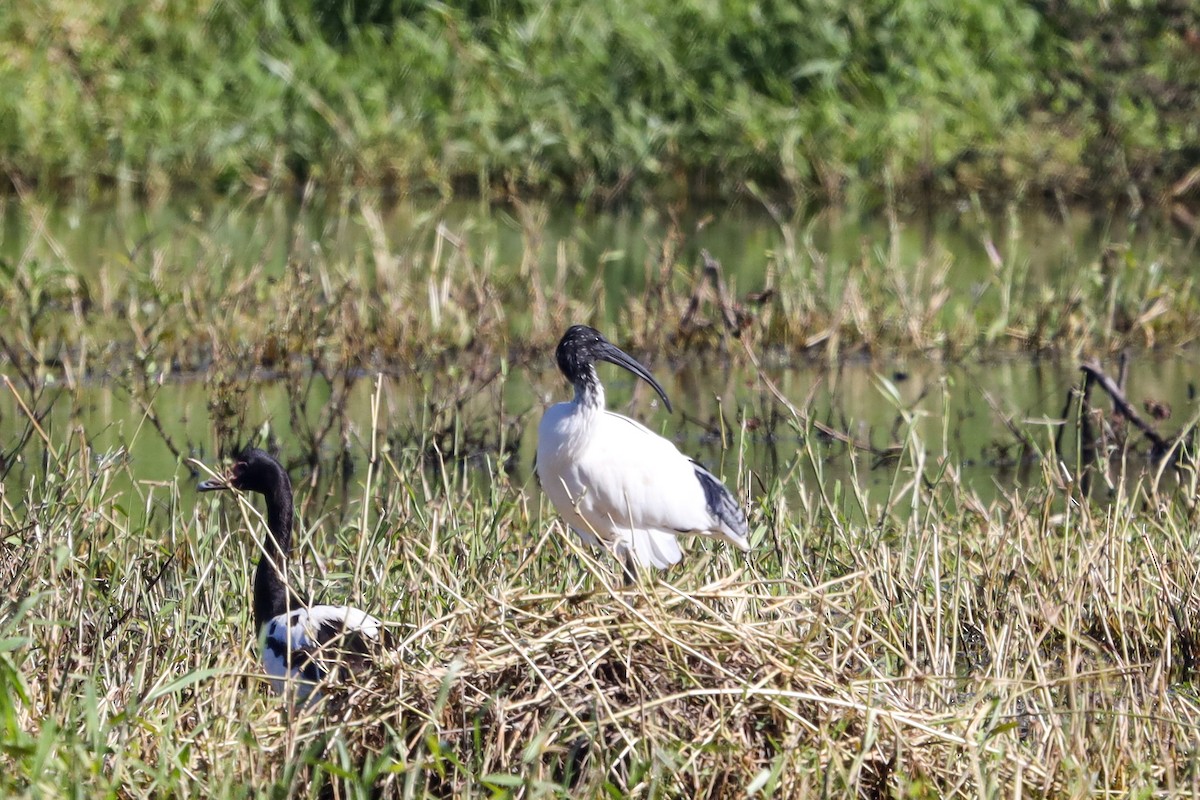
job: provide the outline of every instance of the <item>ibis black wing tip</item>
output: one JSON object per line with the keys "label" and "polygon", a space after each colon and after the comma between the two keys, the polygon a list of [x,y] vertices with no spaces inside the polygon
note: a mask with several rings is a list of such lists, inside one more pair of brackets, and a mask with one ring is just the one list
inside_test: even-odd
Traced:
{"label": "ibis black wing tip", "polygon": [[718,478],[698,463],[693,461],[694,471],[704,493],[707,509],[712,516],[717,519],[731,531],[742,537],[748,533],[749,525],[744,511],[730,492]]}

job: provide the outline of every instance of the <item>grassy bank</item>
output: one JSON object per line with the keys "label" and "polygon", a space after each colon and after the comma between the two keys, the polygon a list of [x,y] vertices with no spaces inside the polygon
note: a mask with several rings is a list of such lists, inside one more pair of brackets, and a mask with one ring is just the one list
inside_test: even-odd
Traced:
{"label": "grassy bank", "polygon": [[82,4],[54,0],[43,4],[6,4],[0,12],[0,166],[13,181],[87,190],[116,183],[161,192],[187,185],[222,189],[320,181],[497,193],[554,192],[600,201],[637,194],[730,196],[753,184],[789,197],[879,197],[886,187],[948,195],[979,191],[1010,197],[1032,191],[1151,202],[1195,165],[1200,77],[1200,15],[1174,2],[1093,4],[927,0],[861,4],[766,2],[600,2],[440,4],[401,0],[317,0],[284,4],[213,0],[160,4],[113,0]]}
{"label": "grassy bank", "polygon": [[[184,469],[153,482],[132,482],[120,453],[93,453],[75,437],[30,444],[30,459],[46,466],[4,486],[0,515],[0,788],[6,796],[237,797],[422,796],[576,797],[608,794],[671,797],[739,795],[961,797],[988,795],[1091,796],[1104,790],[1147,795],[1197,791],[1200,718],[1197,679],[1195,483],[1129,479],[1099,503],[1079,493],[1079,469],[1052,451],[1021,489],[985,506],[908,429],[885,503],[871,505],[855,486],[801,485],[786,466],[775,478],[741,473],[736,451],[728,454],[723,473],[752,503],[753,552],[747,557],[694,544],[683,566],[627,592],[613,591],[614,565],[583,553],[554,518],[536,485],[514,485],[499,471],[487,482],[465,482],[411,450],[385,448],[382,430],[371,429],[352,448],[361,467],[342,494],[300,480],[300,556],[292,577],[322,602],[350,601],[389,620],[395,654],[331,696],[326,707],[288,715],[265,687],[250,633],[250,573],[263,523],[243,499],[199,497]],[[797,457],[822,473],[819,437]]]}

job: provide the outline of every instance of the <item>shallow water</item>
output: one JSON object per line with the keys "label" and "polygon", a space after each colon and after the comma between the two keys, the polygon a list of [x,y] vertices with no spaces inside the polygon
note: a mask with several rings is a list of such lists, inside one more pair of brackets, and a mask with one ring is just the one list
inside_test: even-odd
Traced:
{"label": "shallow water", "polygon": [[[127,201],[39,207],[7,200],[0,221],[0,260],[42,259],[89,278],[127,262],[146,245],[163,246],[167,261],[153,279],[169,280],[173,270],[192,269],[219,250],[270,272],[281,272],[299,237],[324,250],[331,261],[371,269],[372,224],[398,253],[428,253],[433,239],[446,233],[472,243],[493,268],[515,280],[524,254],[532,253],[548,276],[568,265],[567,290],[585,296],[600,275],[609,316],[615,316],[627,294],[642,291],[673,221],[663,211],[629,209],[601,215],[548,206],[490,208],[480,203],[383,202],[379,198],[346,196],[333,201],[301,203],[289,198],[243,201],[190,198],[153,206]],[[1020,480],[1017,439],[1001,419],[1005,414],[1041,448],[1049,449],[1069,388],[1080,380],[1076,363],[1015,359],[948,367],[919,358],[898,361],[849,361],[832,370],[793,362],[769,368],[767,374],[788,400],[831,428],[881,449],[916,438],[929,457],[963,465],[963,481],[985,497]],[[1027,266],[1034,277],[1088,262],[1116,240],[1144,261],[1181,248],[1170,232],[1082,214],[984,217],[965,207],[889,225],[886,216],[825,213],[783,225],[750,203],[716,212],[694,208],[679,215],[681,265],[696,264],[703,248],[721,260],[732,288],[740,294],[769,284],[781,250],[809,251],[814,269],[834,269],[870,250],[887,250],[900,265],[949,264],[948,290],[976,294],[995,268],[985,243],[990,242]],[[612,406],[674,439],[683,450],[730,476],[741,453],[764,481],[797,463],[805,481],[850,481],[854,465],[872,496],[885,495],[897,469],[863,453],[854,463],[843,446],[820,435],[809,439],[745,361],[669,364],[640,353],[672,396],[677,412],[668,416],[643,386],[631,401],[632,378],[602,365]],[[145,397],[132,397],[113,376],[94,376],[72,388],[63,387],[43,427],[54,442],[82,434],[96,452],[126,452],[135,480],[191,479],[179,456],[213,459],[217,446],[209,387],[201,375],[167,380]],[[497,380],[465,401],[455,437],[439,440],[442,452],[482,479],[491,461],[529,485],[538,418],[545,405],[569,396],[549,353],[526,364],[511,364]],[[423,372],[417,364],[380,379],[382,403],[378,435],[398,447],[420,447],[430,427],[451,425],[444,392],[452,380]],[[1171,404],[1175,415],[1160,428],[1172,433],[1195,412],[1198,353],[1134,358],[1127,383],[1135,406],[1149,399]],[[240,439],[268,432],[292,461],[304,461],[296,417],[285,383],[266,377],[246,384]],[[344,449],[361,465],[372,437],[371,404],[375,377],[362,374],[349,391],[344,420],[322,443],[322,461]],[[7,392],[0,406],[0,441],[14,442],[28,423]],[[308,424],[317,424],[333,390],[319,379],[307,389]],[[34,440],[5,482],[18,481],[38,464]],[[363,205],[379,209],[375,224],[364,220]],[[825,291],[840,292],[837,276],[830,274]],[[161,431],[144,409],[149,402]],[[607,331],[620,340],[614,319]]]}
{"label": "shallow water", "polygon": [[[1067,395],[1081,377],[1073,365],[1017,359],[973,367],[947,367],[925,361],[888,364],[846,363],[834,372],[809,366],[773,369],[767,375],[789,401],[829,427],[880,449],[907,443],[923,451],[931,463],[944,457],[961,468],[961,482],[985,500],[1028,479],[1041,483],[1041,474],[1024,475],[1020,444],[1001,417],[1005,415],[1044,452],[1050,452]],[[897,474],[896,462],[857,452],[814,431],[808,436],[752,370],[708,364],[672,369],[660,364],[654,370],[677,409],[669,415],[650,389],[614,367],[600,366],[611,407],[636,418],[673,440],[683,451],[729,477],[737,471],[739,457],[765,484],[782,471],[796,468],[804,485],[861,482],[871,502],[884,502]],[[180,466],[174,452],[213,461],[214,451],[208,389],[200,379],[164,383],[150,402],[163,430],[152,425],[140,404],[113,384],[97,383],[62,395],[42,426],[53,442],[83,435],[97,454],[126,452],[134,480],[196,482],[186,466]],[[497,469],[505,469],[513,481],[536,492],[532,471],[537,423],[546,404],[569,398],[569,389],[547,360],[515,369],[464,403],[457,434],[439,441],[446,462],[463,467],[467,481],[482,482]],[[364,376],[350,388],[345,408],[348,453],[353,467],[365,468],[373,432],[371,405],[377,386],[381,402],[375,437],[396,449],[419,449],[432,424],[431,397],[422,391],[419,376]],[[1129,397],[1138,406],[1149,398],[1172,406],[1172,419],[1158,424],[1164,433],[1174,432],[1196,412],[1197,353],[1189,352],[1169,358],[1132,362],[1128,375]],[[246,396],[245,435],[269,433],[301,475],[307,470],[292,419],[286,387],[276,380],[252,384]],[[315,381],[308,400],[314,423],[331,394],[328,385]],[[7,413],[0,422],[0,436],[11,442],[23,427],[21,415]],[[322,447],[321,462],[330,463],[342,448],[335,428]],[[38,468],[37,458],[14,468],[10,481]],[[1074,451],[1073,410],[1063,449],[1068,459]],[[26,446],[30,454],[38,452],[37,440]],[[1098,392],[1093,404],[1107,407]]]}
{"label": "shallow water", "polygon": [[[592,295],[598,276],[607,302],[597,303],[614,326],[626,295],[641,292],[658,271],[664,240],[677,245],[676,269],[696,269],[703,249],[720,261],[734,295],[779,284],[777,272],[801,261],[832,299],[841,296],[843,268],[873,254],[918,286],[936,267],[947,266],[946,289],[971,298],[986,312],[998,258],[1027,270],[1031,284],[1094,262],[1105,249],[1115,246],[1134,263],[1153,268],[1163,257],[1190,254],[1195,246],[1172,230],[1121,213],[1041,212],[986,215],[966,204],[892,220],[881,212],[828,211],[776,219],[750,200],[720,209],[686,207],[676,213],[653,208],[633,208],[597,213],[563,204],[489,205],[479,201],[436,202],[428,198],[393,200],[362,191],[329,198],[301,199],[290,196],[244,199],[181,196],[166,203],[148,204],[121,198],[41,206],[11,198],[0,201],[0,260],[39,260],[92,280],[106,269],[147,271],[149,280],[163,282],[179,271],[216,268],[281,274],[297,248],[319,248],[331,263],[373,271],[373,250],[381,236],[403,268],[415,268],[444,242],[458,241],[497,276],[499,284],[519,282],[525,260],[531,258],[547,277],[563,272],[566,291],[577,298]],[[147,248],[161,251],[154,265],[145,266]],[[509,308],[513,325],[521,325],[521,309]]]}

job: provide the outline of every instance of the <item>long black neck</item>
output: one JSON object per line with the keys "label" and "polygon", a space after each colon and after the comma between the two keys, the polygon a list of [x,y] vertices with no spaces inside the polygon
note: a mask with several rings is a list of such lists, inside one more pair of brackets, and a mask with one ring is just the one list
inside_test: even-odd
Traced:
{"label": "long black neck", "polygon": [[[255,576],[253,606],[256,629],[260,629],[272,618],[287,611],[289,606],[288,589],[282,577],[291,551],[293,518],[293,503],[291,485],[286,473],[281,472],[264,494],[266,500],[268,533],[264,543],[264,552],[257,565]],[[299,601],[294,598],[291,602],[292,608],[298,607]]]}

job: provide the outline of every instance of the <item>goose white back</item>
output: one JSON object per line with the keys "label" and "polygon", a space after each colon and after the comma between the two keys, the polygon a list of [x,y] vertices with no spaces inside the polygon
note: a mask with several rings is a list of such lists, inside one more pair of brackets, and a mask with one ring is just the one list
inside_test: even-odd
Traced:
{"label": "goose white back", "polygon": [[368,653],[362,644],[381,644],[382,621],[356,608],[347,606],[318,605],[277,615],[268,621],[263,636],[263,665],[277,694],[287,691],[289,683],[295,683],[295,695],[298,700],[306,700],[317,684],[325,680],[332,669],[357,666]]}

